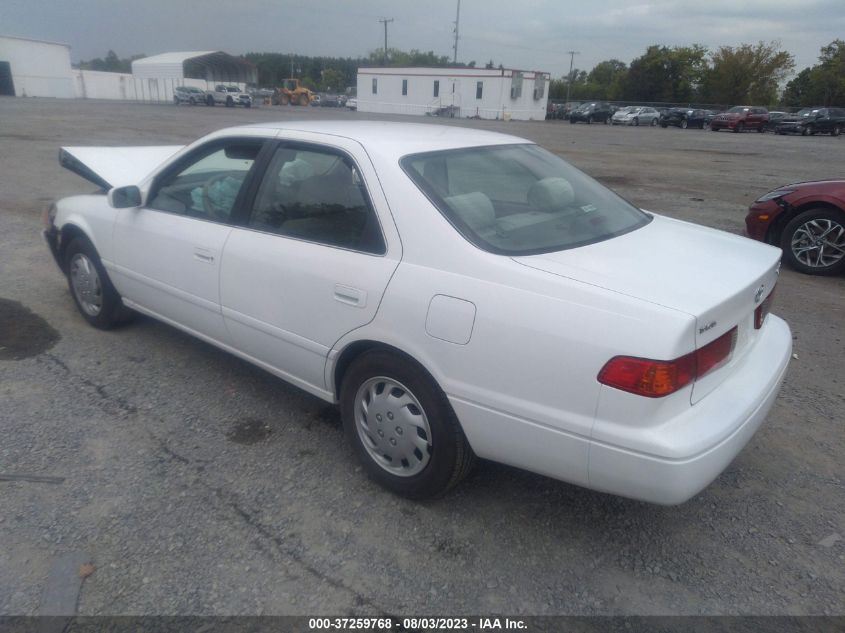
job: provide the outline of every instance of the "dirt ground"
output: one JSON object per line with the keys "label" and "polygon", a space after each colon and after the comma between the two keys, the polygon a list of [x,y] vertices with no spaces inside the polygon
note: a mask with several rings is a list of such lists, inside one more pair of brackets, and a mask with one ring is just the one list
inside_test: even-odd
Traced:
{"label": "dirt ground", "polygon": [[[70,553],[84,553],[96,570],[83,583],[77,606],[80,614],[609,614],[845,614],[845,500],[842,463],[845,452],[845,277],[814,278],[783,270],[773,311],[790,322],[796,351],[784,387],[765,425],[722,476],[683,506],[665,508],[605,495],[491,463],[482,463],[462,486],[442,500],[419,504],[394,497],[367,480],[344,441],[336,409],[235,358],[149,318],[106,334],[86,326],[40,236],[40,212],[49,199],[91,190],[91,185],[57,165],[59,146],[179,144],[228,125],[295,118],[380,118],[338,109],[279,107],[239,109],[5,98],[0,103],[0,325],[26,318],[33,344],[0,350],[0,615],[39,613],[44,586],[57,579],[55,561]],[[498,130],[535,140],[646,209],[738,233],[750,201],[778,185],[801,180],[845,176],[845,139],[542,122],[424,121]]]}

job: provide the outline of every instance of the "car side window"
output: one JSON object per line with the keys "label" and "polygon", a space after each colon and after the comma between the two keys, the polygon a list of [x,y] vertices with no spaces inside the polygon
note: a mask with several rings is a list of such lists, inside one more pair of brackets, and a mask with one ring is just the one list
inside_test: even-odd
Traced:
{"label": "car side window", "polygon": [[386,250],[378,220],[357,167],[349,157],[334,150],[310,147],[279,147],[271,160],[257,194],[249,222],[250,228],[293,238],[375,254],[384,254]]}
{"label": "car side window", "polygon": [[161,182],[154,188],[153,195],[147,204],[148,208],[226,223],[230,221],[235,202],[248,173],[255,161],[262,145],[261,141],[235,141],[222,146],[217,143],[174,173],[166,174]]}

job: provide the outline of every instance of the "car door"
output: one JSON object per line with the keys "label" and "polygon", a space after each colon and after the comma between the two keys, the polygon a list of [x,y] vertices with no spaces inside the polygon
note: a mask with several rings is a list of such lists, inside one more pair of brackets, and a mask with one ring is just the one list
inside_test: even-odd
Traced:
{"label": "car door", "polygon": [[401,249],[396,230],[374,170],[365,152],[357,143],[334,136],[331,144],[308,141],[279,141],[259,182],[254,183],[249,215],[243,227],[234,227],[224,249],[221,276],[221,298],[223,317],[237,349],[265,367],[314,394],[329,395],[332,389],[324,380],[327,357],[334,344],[347,333],[373,320],[385,289],[400,260]]}
{"label": "car door", "polygon": [[116,281],[124,297],[131,305],[206,338],[223,343],[229,343],[220,308],[219,285],[220,260],[224,245],[231,231],[235,210],[265,140],[258,138],[228,138],[210,142],[192,152],[153,180],[144,206],[119,210],[114,227],[114,256]]}

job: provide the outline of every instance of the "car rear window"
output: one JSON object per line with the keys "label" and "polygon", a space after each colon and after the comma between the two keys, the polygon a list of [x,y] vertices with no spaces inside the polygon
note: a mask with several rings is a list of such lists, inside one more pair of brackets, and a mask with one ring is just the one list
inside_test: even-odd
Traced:
{"label": "car rear window", "polygon": [[490,252],[511,255],[525,255],[562,250],[599,242],[640,228],[650,221],[649,216],[597,182],[553,154],[533,144],[519,144],[449,150],[406,156],[400,161],[404,170],[456,229],[475,245]]}

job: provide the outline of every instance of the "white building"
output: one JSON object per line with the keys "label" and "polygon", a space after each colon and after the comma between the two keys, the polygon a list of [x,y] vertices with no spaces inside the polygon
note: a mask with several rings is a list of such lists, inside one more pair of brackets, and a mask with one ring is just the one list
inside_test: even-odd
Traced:
{"label": "white building", "polygon": [[74,80],[71,71],[70,46],[65,44],[12,36],[0,35],[0,95],[13,96],[75,98],[76,93]]}
{"label": "white building", "polygon": [[438,113],[447,116],[493,119],[545,120],[550,78],[549,73],[508,69],[453,68],[390,68],[359,68],[357,78],[357,109],[362,112],[368,112],[421,115]]}
{"label": "white building", "polygon": [[207,90],[217,83],[237,86],[243,89],[248,84],[257,84],[257,70],[255,66],[244,60],[220,51],[203,51],[199,52],[169,52],[132,61],[133,88],[138,99],[148,101],[172,101],[173,91],[176,86],[191,85]]}

